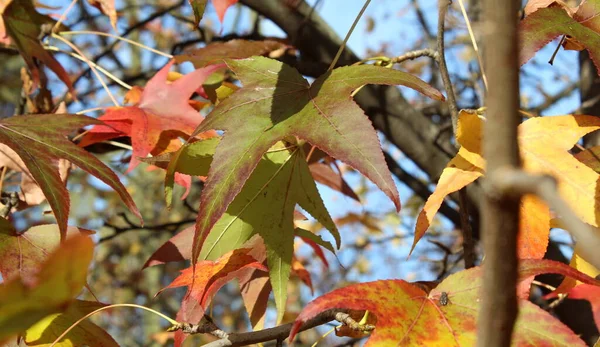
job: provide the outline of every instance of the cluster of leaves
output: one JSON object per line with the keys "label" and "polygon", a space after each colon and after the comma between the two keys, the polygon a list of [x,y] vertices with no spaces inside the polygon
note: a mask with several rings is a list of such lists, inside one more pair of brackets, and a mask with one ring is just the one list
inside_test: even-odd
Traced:
{"label": "cluster of leaves", "polygon": [[[367,117],[351,97],[366,84],[409,87],[438,102],[445,99],[439,91],[407,72],[371,65],[345,66],[327,72],[310,84],[295,68],[265,56],[289,46],[277,41],[235,41],[213,44],[177,57],[154,75],[143,88],[133,88],[125,97],[131,106],[109,107],[100,118],[57,113],[21,115],[0,121],[3,166],[19,172],[44,194],[58,225],[42,225],[18,233],[8,219],[0,219],[0,273],[4,281],[0,289],[0,343],[21,335],[29,346],[51,344],[60,333],[89,313],[102,309],[104,304],[75,299],[85,285],[94,247],[90,231],[68,227],[69,197],[60,167],[69,162],[98,178],[115,190],[133,214],[142,216],[115,173],[84,149],[90,145],[124,136],[131,140],[132,153],[127,173],[143,162],[166,171],[165,190],[167,205],[171,204],[174,182],[190,190],[194,176],[203,182],[196,223],[173,237],[150,257],[143,268],[171,262],[192,262],[167,288],[188,287],[176,318],[178,322],[199,322],[219,288],[236,278],[254,329],[264,325],[269,295],[273,294],[279,324],[284,319],[290,276],[296,276],[312,290],[311,276],[293,251],[296,238],[309,245],[327,267],[323,249],[335,253],[336,247],[319,235],[297,225],[308,213],[329,231],[338,249],[342,242],[336,225],[322,201],[315,182],[323,183],[357,200],[357,196],[330,165],[339,159],[372,181],[401,210],[398,192],[385,162],[377,134]],[[292,340],[302,323],[329,309],[369,310],[376,327],[367,345],[402,345],[425,344],[473,345],[475,336],[482,268],[473,268],[452,275],[440,282],[375,281],[338,289],[311,302],[296,319],[291,334]],[[530,196],[522,201],[522,227],[519,236],[521,314],[515,330],[515,344],[546,344],[583,345],[581,339],[551,315],[527,300],[533,276],[553,272],[569,277],[553,295],[564,293],[589,300],[598,313],[598,281],[593,278],[600,273],[575,254],[571,266],[541,260],[546,251],[550,227],[559,221],[542,201]],[[598,228],[598,199],[594,187],[600,178],[596,147],[573,155],[568,152],[581,137],[600,128],[598,117],[569,115],[526,120],[520,126],[519,138],[525,170],[556,176],[561,194],[585,222]],[[568,35],[569,47],[587,48],[596,60],[595,20],[600,1],[589,0],[573,10],[557,1],[531,2],[521,26],[523,63],[545,44],[558,35]],[[457,136],[461,148],[445,169],[435,190],[418,217],[413,248],[426,232],[445,197],[485,175],[485,163],[481,151],[483,117],[475,112],[461,111]],[[40,66],[45,64],[73,91],[67,73],[39,41],[45,25],[57,23],[36,11],[33,1],[4,1],[0,29],[2,43],[16,46],[23,57],[35,82],[43,85]],[[65,336],[65,345],[117,345],[107,333],[92,323],[83,321]],[[113,1],[91,1],[109,16],[114,29],[118,19]],[[183,76],[169,71],[174,62],[192,61],[197,69]],[[201,20],[207,1],[190,0],[197,22]],[[235,1],[214,1],[220,20]],[[92,125],[76,144],[66,137],[88,125]],[[180,330],[174,337],[178,347],[186,336]],[[194,94],[204,97],[202,102],[191,98]]]}

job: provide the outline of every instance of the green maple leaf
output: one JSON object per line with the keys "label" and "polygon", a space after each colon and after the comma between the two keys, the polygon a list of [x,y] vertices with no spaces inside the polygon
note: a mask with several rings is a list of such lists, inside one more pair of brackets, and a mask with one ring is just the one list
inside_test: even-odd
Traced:
{"label": "green maple leaf", "polygon": [[[201,248],[199,255],[200,260],[214,260],[226,253],[240,247],[255,234],[260,234],[265,243],[271,284],[272,284],[279,320],[283,317],[287,294],[287,284],[290,276],[295,232],[293,221],[294,210],[297,204],[314,217],[331,232],[339,246],[340,237],[336,227],[323,203],[309,169],[302,148],[295,145],[279,142],[260,157],[258,164],[246,182],[243,188],[212,228]],[[190,144],[176,154],[172,153],[142,160],[165,168],[174,155],[179,155],[175,170],[188,175],[206,176],[219,141],[218,137]],[[327,242],[328,249],[334,250]],[[315,239],[325,243],[317,237]]]}
{"label": "green maple leaf", "polygon": [[295,136],[314,145],[335,158],[343,161],[356,169],[376,184],[394,203],[399,211],[400,205],[398,193],[384,159],[377,134],[368,118],[351,97],[351,93],[366,84],[403,85],[413,88],[434,99],[443,100],[441,93],[416,77],[401,71],[366,65],[338,68],[320,77],[311,85],[294,69],[278,61],[260,57],[238,60],[224,60],[228,66],[243,84],[242,88],[219,104],[196,130],[194,135],[212,129],[224,130],[225,134],[217,148],[202,195],[193,246],[192,261],[196,262],[206,238],[214,226],[240,191],[265,152],[278,141]]}
{"label": "green maple leaf", "polygon": [[90,124],[101,124],[101,121],[81,115],[36,114],[11,117],[0,122],[0,142],[6,145],[16,152],[23,161],[44,194],[54,214],[63,238],[66,233],[70,203],[69,194],[58,172],[58,159],[66,159],[99,179],[114,189],[133,213],[141,219],[140,213],[128,192],[122,184],[116,174],[95,157],[69,140],[66,135],[80,128]]}

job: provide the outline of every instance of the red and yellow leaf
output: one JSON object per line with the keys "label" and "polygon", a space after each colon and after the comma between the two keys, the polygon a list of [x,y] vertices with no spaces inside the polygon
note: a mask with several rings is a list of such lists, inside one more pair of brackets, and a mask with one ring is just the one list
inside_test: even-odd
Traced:
{"label": "red and yellow leaf", "polygon": [[[482,268],[477,267],[451,275],[428,292],[417,285],[400,280],[385,280],[354,285],[336,290],[318,298],[307,305],[297,318],[290,334],[290,339],[293,339],[302,323],[329,309],[367,310],[376,317],[376,327],[364,346],[411,346],[415,345],[464,346],[471,346],[475,344],[477,315],[481,300]],[[513,336],[513,345],[544,345],[585,346],[584,342],[568,328],[547,312],[528,301],[521,299],[519,313]],[[572,274],[598,287],[599,282],[574,270],[563,264],[544,260],[523,260],[519,266],[520,282],[540,273],[551,273]]]}

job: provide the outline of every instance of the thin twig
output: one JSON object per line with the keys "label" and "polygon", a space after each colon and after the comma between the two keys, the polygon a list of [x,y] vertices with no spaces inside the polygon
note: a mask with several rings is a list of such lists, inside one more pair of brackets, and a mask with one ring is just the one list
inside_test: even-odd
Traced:
{"label": "thin twig", "polygon": [[[446,0],[439,0],[438,35],[437,43],[438,63],[443,83],[446,90],[451,117],[453,133],[456,138],[458,122],[458,108],[453,86],[450,77],[446,62],[445,53],[445,44],[444,40],[445,34],[445,21],[447,10],[452,1]],[[463,238],[463,245],[465,268],[470,268],[474,266],[476,257],[474,244],[467,205],[468,200],[466,187],[459,190],[459,207],[460,221]]]}
{"label": "thin twig", "polygon": [[426,56],[431,58],[438,62],[439,58],[439,53],[436,51],[432,49],[420,49],[422,50],[417,50],[409,52],[395,58],[391,59],[390,63],[401,63],[408,60],[412,60],[417,59],[417,58]]}
{"label": "thin twig", "polygon": [[357,16],[340,47],[337,52],[336,55],[333,60],[327,71],[332,71],[340,57],[346,46],[347,42],[349,39],[352,33],[359,21],[369,4],[370,4],[371,0],[366,0],[361,10]]}
{"label": "thin twig", "polygon": [[[283,341],[288,337],[294,323],[289,323],[272,328],[249,332],[241,333],[229,333],[226,338],[223,338],[204,345],[203,347],[208,347],[245,346],[270,341]],[[360,324],[351,319],[343,310],[328,310],[321,313],[304,323],[299,330],[299,332],[307,330],[327,323],[331,321],[336,320],[348,325],[361,331],[370,331],[374,329],[374,326],[367,324]]]}

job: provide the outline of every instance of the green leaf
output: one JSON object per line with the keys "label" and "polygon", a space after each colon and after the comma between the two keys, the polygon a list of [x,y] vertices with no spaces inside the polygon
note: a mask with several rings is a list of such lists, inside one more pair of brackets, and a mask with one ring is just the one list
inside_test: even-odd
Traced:
{"label": "green leaf", "polygon": [[189,0],[190,4],[192,7],[194,15],[194,25],[196,28],[199,24],[203,16],[208,0]]}
{"label": "green leaf", "polygon": [[[194,259],[213,260],[228,252],[241,246],[257,232],[264,240],[267,251],[267,260],[279,318],[283,316],[293,253],[294,227],[294,210],[297,204],[314,217],[332,233],[339,246],[340,236],[322,201],[310,172],[301,148],[280,142],[264,154],[242,189],[224,214],[217,221],[204,242],[200,246],[200,254]],[[176,166],[184,173],[196,175],[205,173],[206,166],[210,164],[209,156],[214,153],[217,141],[212,139],[192,143],[181,152]],[[162,156],[155,164],[163,165],[169,160]],[[321,240],[325,247],[333,251],[332,245]]]}
{"label": "green leaf", "polygon": [[35,278],[25,281],[20,278],[15,278],[4,283],[0,287],[0,342],[6,338],[27,330],[30,326],[49,315],[66,309],[73,299],[81,290],[86,283],[87,271],[92,259],[94,246],[93,242],[88,236],[78,235],[64,241],[60,247],[53,252],[41,267]]}
{"label": "green leaf", "polygon": [[525,63],[534,56],[537,51],[557,37],[563,35],[568,35],[570,40],[574,40],[585,47],[588,51],[597,69],[600,65],[600,46],[598,43],[598,36],[600,32],[600,22],[599,18],[600,10],[600,0],[589,0],[582,3],[572,17],[569,14],[565,9],[558,7],[552,7],[539,9],[526,17],[519,25],[520,35],[520,53],[519,57],[521,65]]}
{"label": "green leaf", "polygon": [[206,237],[234,199],[266,151],[279,140],[296,136],[313,144],[337,159],[343,160],[377,184],[392,200],[399,210],[400,204],[397,190],[385,162],[377,135],[371,123],[357,104],[351,100],[351,93],[366,84],[404,85],[413,88],[435,99],[442,100],[443,96],[436,90],[419,79],[405,72],[372,66],[353,66],[339,68],[318,78],[312,86],[294,69],[278,61],[260,57],[239,60],[225,60],[227,64],[245,86],[220,103],[207,117],[194,134],[213,129],[225,130],[225,134],[217,148],[201,198],[192,261],[196,261]]}
{"label": "green leaf", "polygon": [[141,219],[140,213],[129,194],[115,173],[94,156],[71,142],[66,136],[73,131],[90,124],[101,124],[101,121],[81,115],[34,114],[7,118],[0,122],[0,142],[8,146],[18,154],[43,192],[53,212],[62,234],[66,233],[70,203],[69,194],[58,172],[58,159],[66,159],[102,181],[114,189],[133,213]]}
{"label": "green leaf", "polygon": [[[97,302],[75,300],[68,308],[65,312],[52,314],[43,318],[28,329],[25,334],[25,342],[30,346],[48,347],[65,331],[78,320],[88,314],[96,310],[106,306],[107,305]],[[89,320],[85,320],[80,322],[56,344],[53,346],[60,347],[78,347],[89,346],[118,347],[117,342],[104,330]]]}
{"label": "green leaf", "polygon": [[311,240],[317,244],[325,248],[333,253],[335,253],[335,251],[331,243],[322,239],[319,235],[315,234],[312,232],[302,228],[296,228],[295,231],[296,236],[297,236]]}

